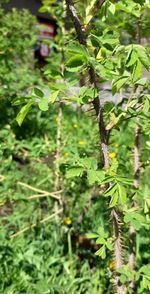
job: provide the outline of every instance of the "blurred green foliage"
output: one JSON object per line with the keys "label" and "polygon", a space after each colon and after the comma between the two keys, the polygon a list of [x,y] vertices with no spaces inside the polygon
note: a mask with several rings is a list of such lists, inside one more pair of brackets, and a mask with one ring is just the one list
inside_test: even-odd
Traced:
{"label": "blurred green foliage", "polygon": [[[9,101],[21,96],[26,96],[34,85],[39,86],[33,89],[34,94],[31,98],[35,100],[36,92],[43,99],[39,85],[42,78],[34,67],[33,57],[30,51],[36,39],[34,26],[35,21],[28,12],[14,10],[5,14],[1,9],[0,28],[1,33],[0,54],[1,111],[0,124],[0,191],[1,195],[0,206],[1,234],[0,247],[0,293],[9,294],[21,293],[32,294],[69,294],[91,294],[114,293],[114,289],[110,282],[113,276],[113,255],[111,249],[111,237],[108,205],[116,205],[115,199],[110,198],[110,191],[104,191],[104,186],[99,184],[99,175],[96,169],[102,165],[99,159],[99,137],[97,123],[91,108],[81,109],[81,105],[88,102],[89,96],[93,99],[93,90],[82,86],[79,93],[74,93],[72,87],[68,95],[61,93],[62,83],[55,83],[56,78],[61,80],[60,67],[64,44],[66,48],[65,58],[72,58],[72,54],[78,50],[85,53],[83,49],[74,42],[72,47],[67,47],[63,38],[60,26],[55,41],[50,42],[53,50],[45,70],[46,83],[53,92],[61,92],[60,98],[66,100],[62,105],[61,136],[59,167],[60,185],[62,189],[63,211],[58,218],[49,218],[55,211],[55,200],[48,194],[40,198],[41,193],[37,189],[50,193],[55,190],[56,170],[57,136],[59,116],[59,100],[56,98],[56,105],[52,103],[47,111],[42,112],[43,106],[39,103],[39,109],[33,106],[20,128],[15,120],[18,107],[10,105]],[[150,256],[148,232],[150,203],[149,199],[150,187],[149,179],[150,173],[149,162],[150,134],[146,100],[146,96],[140,112],[140,124],[142,136],[140,158],[141,162],[140,185],[139,190],[135,191],[131,184],[133,172],[133,165],[134,131],[136,123],[134,105],[127,110],[125,119],[116,123],[115,119],[124,111],[125,98],[122,103],[117,106],[108,101],[103,107],[105,123],[115,122],[115,126],[109,137],[109,157],[111,166],[109,172],[113,176],[117,173],[127,184],[120,185],[117,191],[118,200],[120,186],[123,192],[125,187],[125,203],[118,203],[122,216],[123,248],[125,267],[120,269],[120,280],[128,286],[130,279],[136,278],[136,293],[149,293],[150,283],[149,279],[150,273],[149,262]],[[104,50],[99,53],[100,61],[104,58],[111,60],[111,51],[118,43],[118,36],[122,38],[121,33],[122,27],[129,36],[128,41],[135,38],[135,15],[129,18],[124,6],[122,14],[117,13],[117,17],[110,12],[113,29],[118,22],[119,32],[101,33],[103,26],[108,26],[109,18],[104,18],[103,22],[98,18],[93,24],[92,31],[101,43]],[[135,270],[131,273],[127,267],[128,257],[129,240],[128,231],[130,221],[136,230],[135,263]],[[67,80],[66,88],[73,85],[79,80],[79,75],[73,72],[78,72],[76,60],[66,63],[70,72],[65,71],[63,78]],[[49,8],[50,1],[45,0],[45,10],[56,12],[55,17],[60,16],[63,8],[61,4],[56,10],[54,6]],[[123,68],[125,52],[114,60],[114,67],[120,63],[120,72]],[[81,20],[85,13],[84,9],[90,1],[75,4],[81,9]],[[133,210],[131,206],[131,195],[138,205],[137,210]],[[90,42],[97,51],[95,39],[91,37]],[[94,255],[98,251],[105,260]],[[96,242],[87,238],[86,233],[91,239],[98,238]],[[128,1],[119,1],[116,6],[121,2],[125,5]],[[114,83],[119,88],[119,83],[116,79]],[[110,7],[110,0],[105,4]],[[142,25],[146,27],[146,21]]]}

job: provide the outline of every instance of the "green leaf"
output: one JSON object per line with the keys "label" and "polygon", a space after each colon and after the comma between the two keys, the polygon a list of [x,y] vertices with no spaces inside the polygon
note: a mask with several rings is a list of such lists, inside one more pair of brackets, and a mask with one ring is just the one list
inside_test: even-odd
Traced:
{"label": "green leaf", "polygon": [[95,255],[99,256],[103,259],[105,259],[106,255],[106,248],[104,244],[98,251],[96,251]]}
{"label": "green leaf", "polygon": [[141,62],[148,71],[150,71],[150,57],[148,55],[146,50],[143,46],[139,45],[134,45],[135,48],[139,58]]}
{"label": "green leaf", "polygon": [[84,165],[86,169],[89,169],[96,170],[97,166],[97,160],[95,158],[91,157],[83,157],[85,158],[81,158],[80,157],[79,162]]}
{"label": "green leaf", "polygon": [[103,237],[99,237],[96,241],[96,244],[105,244],[106,242],[106,241]]}
{"label": "green leaf", "polygon": [[126,66],[129,67],[136,63],[138,59],[138,56],[135,50],[132,49],[131,53],[128,57],[127,61]]}
{"label": "green leaf", "polygon": [[108,233],[104,231],[104,228],[103,227],[99,227],[98,230],[98,232],[96,233],[98,233],[100,237],[107,238],[108,237]]}
{"label": "green leaf", "polygon": [[40,109],[40,110],[45,111],[49,110],[48,109],[48,100],[44,98],[45,99],[41,99],[39,103],[38,104],[38,105]]}
{"label": "green leaf", "polygon": [[123,284],[126,282],[127,278],[125,275],[121,275],[120,278],[120,282]]}
{"label": "green leaf", "polygon": [[115,206],[118,201],[119,196],[117,191],[115,191],[111,198],[110,205],[109,203],[109,208],[111,208]]}
{"label": "green leaf", "polygon": [[113,81],[112,86],[112,93],[113,95],[118,91],[126,84],[129,79],[129,76],[125,76],[118,78],[118,79]]}
{"label": "green leaf", "polygon": [[108,9],[111,13],[112,14],[114,15],[116,10],[115,6],[111,1],[110,3],[110,7],[109,5]]}
{"label": "green leaf", "polygon": [[66,49],[66,51],[70,52],[71,53],[77,54],[78,56],[78,54],[83,56],[87,58],[89,57],[89,55],[86,48],[85,49],[84,45],[82,45],[76,42],[72,42],[71,44],[70,42]]}
{"label": "green leaf", "polygon": [[105,175],[104,171],[100,171],[88,170],[87,172],[89,184],[91,185],[95,183],[95,182],[102,183],[103,179],[104,181]]}
{"label": "green leaf", "polygon": [[90,233],[86,234],[86,237],[89,239],[94,239],[99,237],[99,235],[95,233]]}
{"label": "green leaf", "polygon": [[147,84],[147,78],[142,78],[138,80],[137,80],[135,84],[137,85],[144,86]]}
{"label": "green leaf", "polygon": [[29,98],[31,101],[32,97],[30,96],[26,96],[22,97],[16,97],[14,100],[13,98],[12,105],[16,105],[15,106],[23,104],[28,102]]}
{"label": "green leaf", "polygon": [[113,246],[111,242],[109,241],[106,242],[106,246],[111,252],[113,250]]}
{"label": "green leaf", "polygon": [[74,167],[70,168],[68,171],[67,169],[66,178],[71,178],[77,176],[81,176],[84,170],[83,167]]}
{"label": "green leaf", "polygon": [[150,290],[150,282],[149,277],[148,277],[144,275],[143,274],[142,283],[141,282],[143,289],[147,289]]}
{"label": "green leaf", "polygon": [[50,95],[49,101],[52,103],[54,103],[59,93],[59,90],[52,92]]}
{"label": "green leaf", "polygon": [[131,223],[136,230],[139,230],[142,226],[142,222],[144,221],[144,217],[140,214],[135,212],[129,212],[131,213],[126,213],[124,217],[124,222],[126,223],[131,222]]}
{"label": "green leaf", "polygon": [[106,190],[105,194],[103,195],[107,197],[108,196],[112,196],[113,194],[113,192],[114,194],[117,189],[117,184],[116,183],[114,184]]}
{"label": "green leaf", "polygon": [[138,80],[140,77],[142,73],[142,65],[140,61],[138,60],[137,60],[134,66],[132,74],[133,80],[134,82]]}
{"label": "green leaf", "polygon": [[124,177],[117,176],[117,181],[125,184],[132,185],[133,185],[133,180],[128,178]]}
{"label": "green leaf", "polygon": [[150,263],[146,265],[145,265],[140,268],[140,272],[141,272],[149,276],[150,278]]}
{"label": "green leaf", "polygon": [[48,85],[50,89],[50,90],[57,91],[59,90],[62,91],[66,90],[68,86],[64,83],[49,83]]}
{"label": "green leaf", "polygon": [[149,112],[150,104],[150,103],[149,99],[145,99],[144,105],[142,111],[145,113]]}
{"label": "green leaf", "polygon": [[119,197],[120,202],[123,206],[126,202],[126,198],[127,198],[126,194],[126,190],[125,189],[121,184],[117,184]]}
{"label": "green leaf", "polygon": [[44,93],[38,88],[34,88],[33,90],[33,94],[38,97],[43,98],[44,97]]}
{"label": "green leaf", "polygon": [[22,123],[30,109],[30,108],[33,104],[33,102],[31,99],[26,105],[22,107],[16,118],[17,121],[20,127],[22,124]]}
{"label": "green leaf", "polygon": [[84,64],[85,66],[86,62],[85,58],[83,58],[83,56],[79,54],[78,54],[76,55],[75,55],[68,60],[66,64],[66,69],[71,72],[78,72],[83,66]]}

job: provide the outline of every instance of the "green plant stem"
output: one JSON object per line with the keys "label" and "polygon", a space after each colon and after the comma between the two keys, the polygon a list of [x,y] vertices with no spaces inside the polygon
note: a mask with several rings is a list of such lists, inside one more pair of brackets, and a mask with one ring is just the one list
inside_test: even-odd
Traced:
{"label": "green plant stem", "polygon": [[72,260],[72,246],[71,235],[71,231],[72,230],[68,229],[67,237],[68,241],[68,251],[70,263]]}

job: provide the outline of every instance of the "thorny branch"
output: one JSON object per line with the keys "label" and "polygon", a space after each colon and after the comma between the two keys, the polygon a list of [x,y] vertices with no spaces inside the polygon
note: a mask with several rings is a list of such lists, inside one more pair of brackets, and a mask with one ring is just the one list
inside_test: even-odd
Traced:
{"label": "thorny branch", "polygon": [[[101,146],[100,150],[102,154],[103,160],[103,165],[106,170],[109,166],[108,150],[107,141],[107,132],[104,124],[102,108],[101,107],[99,96],[98,96],[93,100],[93,104],[95,111],[98,123],[99,129],[99,134],[101,142]],[[119,221],[119,217],[117,212],[115,208],[113,208],[111,212],[111,219],[113,232],[114,240],[114,254],[115,268],[115,272],[121,265],[122,267],[122,253],[121,238]],[[72,0],[66,0],[66,3],[67,11],[71,18],[75,28],[77,36],[79,42],[84,45],[87,46],[86,41],[86,35],[83,29],[78,16]],[[114,278],[114,284],[116,288],[116,293],[119,294],[123,294],[124,292],[123,286],[119,284],[119,276],[116,271]],[[91,84],[99,91],[99,88],[97,84],[95,72],[91,66],[89,69],[89,75]]]}

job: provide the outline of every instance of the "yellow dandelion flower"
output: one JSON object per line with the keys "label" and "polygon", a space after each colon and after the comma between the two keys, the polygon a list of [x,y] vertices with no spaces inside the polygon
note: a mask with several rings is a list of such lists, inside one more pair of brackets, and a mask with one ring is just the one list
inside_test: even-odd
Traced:
{"label": "yellow dandelion flower", "polygon": [[69,217],[65,217],[64,220],[64,224],[68,226],[72,223],[71,218]]}
{"label": "yellow dandelion flower", "polygon": [[85,141],[81,140],[77,143],[79,143],[79,145],[84,145],[85,143]]}
{"label": "yellow dandelion flower", "polygon": [[73,124],[74,129],[75,128],[78,128],[78,125],[77,124]]}
{"label": "yellow dandelion flower", "polygon": [[120,145],[116,143],[115,145],[114,143],[114,147],[118,148],[119,146]]}
{"label": "yellow dandelion flower", "polygon": [[116,157],[116,153],[114,152],[110,152],[109,154],[109,158],[112,159],[114,159]]}

